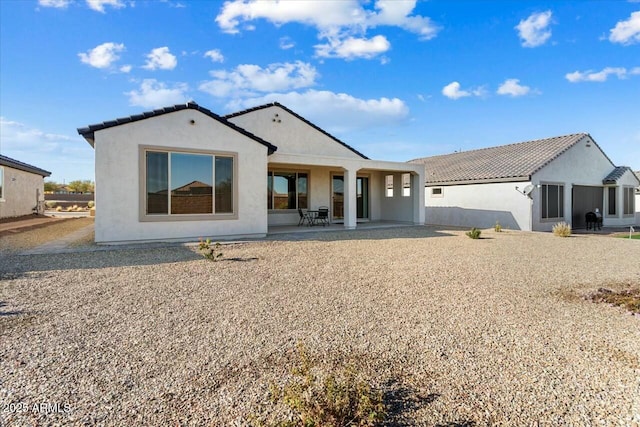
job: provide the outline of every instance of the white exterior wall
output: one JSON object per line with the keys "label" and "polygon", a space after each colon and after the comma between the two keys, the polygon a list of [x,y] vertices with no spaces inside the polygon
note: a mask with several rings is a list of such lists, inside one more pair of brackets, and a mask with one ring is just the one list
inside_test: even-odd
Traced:
{"label": "white exterior wall", "polygon": [[426,217],[426,223],[437,225],[450,225],[468,227],[486,228],[493,227],[497,220],[503,228],[508,229],[531,231],[531,199],[516,190],[516,185],[520,189],[524,188],[530,182],[510,182],[508,183],[494,183],[461,185],[436,187],[442,189],[442,197],[432,197],[431,192],[431,187],[425,187]]}
{"label": "white exterior wall", "polygon": [[363,159],[351,150],[278,106],[272,106],[230,118],[229,121],[273,144],[278,147],[277,153],[300,154],[307,156],[315,155],[333,157]]}
{"label": "white exterior wall", "polygon": [[[409,197],[403,196],[402,180],[401,179],[402,173],[382,173],[381,185],[376,194],[380,202],[380,220],[389,220],[405,222],[413,222],[413,197]],[[393,193],[392,197],[386,197],[386,175],[392,175],[394,184]],[[414,195],[412,187],[411,189],[411,196]],[[413,180],[418,177],[412,177]]]}
{"label": "white exterior wall", "polygon": [[6,166],[0,166],[4,170],[3,197],[0,201],[0,218],[16,217],[33,214],[33,208],[37,206],[37,201],[44,201],[44,179],[41,175],[35,174]]}
{"label": "white exterior wall", "polygon": [[[564,221],[570,224],[572,223],[572,186],[588,186],[603,187],[603,179],[613,170],[614,166],[607,158],[598,147],[588,136],[579,142],[532,176],[532,183],[537,186],[532,193],[533,199],[533,231],[550,231],[559,220],[541,220],[541,201],[540,196],[541,192],[537,185],[544,183],[558,183],[564,185]],[[603,226],[612,225],[605,216],[603,220]]]}
{"label": "white exterior wall", "polygon": [[[370,185],[370,219],[375,221],[384,220],[413,222],[417,224],[424,224],[423,193],[397,201],[393,206],[383,200],[384,192],[384,171],[388,170],[398,174],[405,172],[412,173],[417,180],[424,183],[424,165],[396,162],[389,162],[364,159],[351,150],[279,106],[274,106],[255,110],[229,119],[233,123],[269,142],[278,147],[277,151],[267,158],[269,170],[309,172],[309,209],[316,209],[320,206],[328,206],[332,217],[332,175],[368,176]],[[290,210],[283,211],[271,210],[268,214],[268,226],[296,225],[299,220],[299,212]],[[354,227],[345,220],[345,226]],[[264,186],[266,192],[266,172]]]}
{"label": "white exterior wall", "polygon": [[[141,240],[196,239],[200,237],[229,238],[252,235],[264,235],[267,231],[266,179],[267,169],[267,147],[245,136],[196,110],[187,109],[101,130],[95,132],[96,184],[96,207],[95,236],[96,242],[119,242]],[[141,222],[139,218],[140,208],[140,182],[139,159],[141,145],[146,145],[172,148],[237,153],[236,177],[238,192],[237,219],[222,219],[210,220]],[[189,124],[193,118],[195,124]]]}

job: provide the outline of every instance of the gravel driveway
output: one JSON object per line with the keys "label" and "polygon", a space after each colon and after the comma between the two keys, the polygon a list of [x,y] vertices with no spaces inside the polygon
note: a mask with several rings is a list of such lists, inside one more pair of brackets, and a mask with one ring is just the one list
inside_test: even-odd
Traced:
{"label": "gravel driveway", "polygon": [[406,228],[314,234],[315,240],[254,242],[223,247],[225,261],[211,263],[184,246],[53,255],[7,256],[0,258],[0,425],[54,424],[75,425],[246,425],[252,417],[271,413],[267,386],[288,376],[297,342],[303,341],[312,357],[327,365],[355,359],[384,393],[390,409],[389,425],[640,425],[640,318],[617,308],[585,301],[583,295],[602,286],[640,285],[640,241],[584,235],[563,239],[546,233],[484,231],[482,240],[470,240],[461,232],[428,227]]}

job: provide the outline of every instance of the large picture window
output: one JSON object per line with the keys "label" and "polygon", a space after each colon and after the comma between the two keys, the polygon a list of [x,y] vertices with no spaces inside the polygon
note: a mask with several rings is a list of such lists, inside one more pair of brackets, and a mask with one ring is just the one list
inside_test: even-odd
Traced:
{"label": "large picture window", "polygon": [[563,207],[564,203],[564,186],[555,184],[543,184],[542,187],[541,196],[542,213],[541,215],[542,219],[556,219],[564,217],[564,211]]}
{"label": "large picture window", "polygon": [[276,171],[268,171],[268,199],[267,203],[270,210],[304,209],[308,209],[308,174],[304,172]]}
{"label": "large picture window", "polygon": [[161,215],[175,216],[186,215],[201,215],[230,214],[234,213],[234,157],[222,155],[203,153],[145,150],[145,214],[150,216]]}
{"label": "large picture window", "polygon": [[624,203],[623,212],[624,215],[634,215],[635,211],[634,189],[631,187],[624,187],[623,190]]}

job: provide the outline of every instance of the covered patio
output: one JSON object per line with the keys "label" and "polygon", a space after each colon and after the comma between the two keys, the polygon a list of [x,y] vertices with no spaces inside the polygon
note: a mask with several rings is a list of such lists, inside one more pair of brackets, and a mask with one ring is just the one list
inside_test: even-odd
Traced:
{"label": "covered patio", "polygon": [[[372,223],[377,224],[384,224],[388,222],[396,224],[424,224],[424,168],[419,165],[390,162],[294,154],[284,154],[274,153],[269,157],[268,170],[268,232],[281,229],[298,230],[305,228],[316,230],[320,228],[343,229],[352,229]],[[300,212],[316,211],[321,208],[327,208],[329,212],[329,226],[298,227]]]}

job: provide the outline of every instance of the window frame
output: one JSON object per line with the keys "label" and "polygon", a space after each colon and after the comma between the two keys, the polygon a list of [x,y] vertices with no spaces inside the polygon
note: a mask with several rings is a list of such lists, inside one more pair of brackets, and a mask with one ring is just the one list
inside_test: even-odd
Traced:
{"label": "window frame", "polygon": [[[564,210],[565,185],[564,183],[554,182],[540,182],[540,222],[556,222],[559,220],[564,220],[565,208]],[[546,214],[548,215],[549,207],[548,199],[549,191],[548,186],[558,187],[557,193],[558,201],[558,216],[553,217],[545,216],[544,208],[546,204],[547,210]],[[546,203],[543,201],[543,197],[546,193],[547,199]]]}
{"label": "window frame", "polygon": [[412,181],[410,173],[403,173],[401,176],[402,192],[402,196],[405,197],[410,197],[411,195],[411,181]]}
{"label": "window frame", "polygon": [[[607,202],[606,217],[617,217],[617,195],[618,187],[605,187],[607,190]],[[613,207],[613,213],[611,210]]]}
{"label": "window frame", "polygon": [[[234,152],[205,150],[175,147],[144,145],[139,145],[139,222],[195,221],[224,220],[231,220],[238,219],[238,197],[239,193],[238,188],[238,153]],[[170,153],[183,154],[208,155],[212,157],[213,170],[212,171],[212,205],[213,213],[179,214],[171,214],[170,209],[168,213],[164,214],[147,214],[147,169],[146,152],[160,152],[167,153],[170,157]],[[215,161],[216,157],[225,157],[233,159],[232,180],[232,213],[215,213]],[[169,187],[167,196],[170,200],[171,192]]]}
{"label": "window frame", "polygon": [[385,175],[385,197],[388,198],[392,198],[394,197],[395,189],[395,182],[394,175],[392,174],[389,174]]}
{"label": "window frame", "polygon": [[[268,213],[287,213],[298,212],[300,198],[299,187],[299,174],[306,174],[306,189],[307,207],[299,207],[306,210],[310,209],[310,176],[311,174],[309,170],[295,169],[283,169],[277,168],[275,169],[268,169],[267,178],[267,194],[269,198],[269,192],[271,200],[267,200],[267,209]],[[278,209],[274,208],[274,200],[273,183],[275,182],[274,175],[276,173],[282,173],[295,174],[296,190],[295,198],[296,206],[295,208]],[[269,190],[269,185],[271,182],[271,193]]]}
{"label": "window frame", "polygon": [[623,207],[622,212],[624,217],[628,217],[635,216],[635,191],[634,187],[625,186],[622,187],[623,191]]}
{"label": "window frame", "polygon": [[[430,197],[433,198],[440,198],[444,197],[444,187],[430,187]],[[440,192],[436,192],[437,189]]]}

